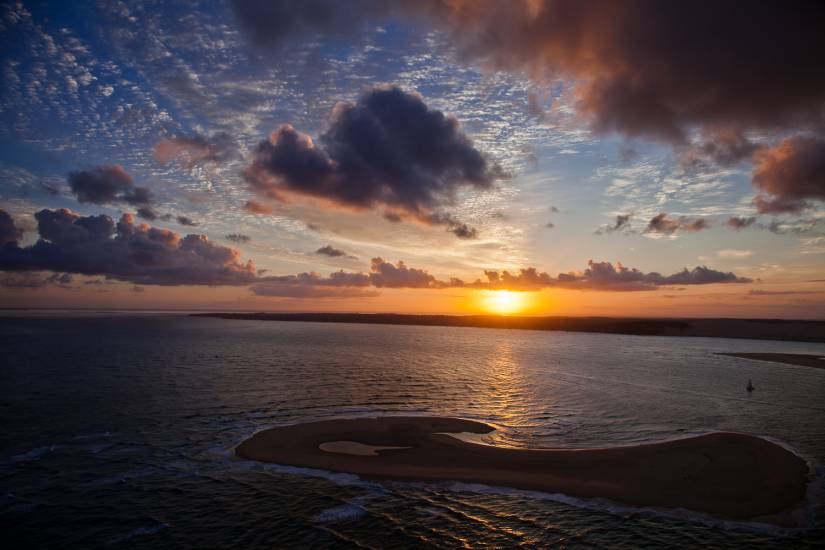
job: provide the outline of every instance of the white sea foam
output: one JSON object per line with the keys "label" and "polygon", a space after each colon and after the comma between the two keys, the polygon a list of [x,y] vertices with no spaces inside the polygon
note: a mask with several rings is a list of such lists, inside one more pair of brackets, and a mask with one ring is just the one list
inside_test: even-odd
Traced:
{"label": "white sea foam", "polygon": [[316,521],[320,523],[325,523],[349,520],[357,518],[367,514],[367,510],[358,504],[348,503],[323,510],[317,517]]}

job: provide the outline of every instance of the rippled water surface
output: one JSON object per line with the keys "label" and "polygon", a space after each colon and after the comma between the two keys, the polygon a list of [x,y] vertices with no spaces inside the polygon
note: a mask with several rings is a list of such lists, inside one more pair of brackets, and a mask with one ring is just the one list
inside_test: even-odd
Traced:
{"label": "rippled water surface", "polygon": [[[825,353],[824,344],[480,329],[238,321],[167,315],[90,315],[79,317],[0,318],[0,419],[0,520],[4,537],[33,545],[56,547],[212,548],[481,546],[504,547],[521,545],[630,548],[640,546],[819,547],[825,539],[825,512],[815,485],[808,529],[788,531],[713,522],[684,513],[672,515],[514,490],[457,484],[376,483],[345,475],[234,460],[230,447],[264,427],[326,418],[395,414],[434,414],[477,419],[497,425],[495,444],[530,447],[591,447],[639,443],[722,429],[777,438],[813,462],[820,477],[825,458],[825,370],[717,356],[714,351]],[[749,396],[744,388],[750,378],[758,389]]]}

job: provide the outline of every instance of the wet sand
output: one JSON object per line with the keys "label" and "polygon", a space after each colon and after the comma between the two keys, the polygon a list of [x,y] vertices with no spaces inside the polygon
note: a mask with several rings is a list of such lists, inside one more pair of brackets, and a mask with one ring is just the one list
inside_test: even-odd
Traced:
{"label": "wet sand", "polygon": [[803,354],[777,353],[718,353],[718,355],[722,355],[741,358],[761,361],[781,363],[818,368],[825,368],[825,357],[819,355]]}
{"label": "wet sand", "polygon": [[[780,446],[757,437],[730,433],[717,433],[653,444],[588,450],[512,449],[469,443],[445,434],[463,432],[482,434],[492,432],[494,427],[478,422],[460,419],[425,417],[385,417],[332,420],[272,428],[257,433],[236,447],[237,456],[248,459],[355,474],[369,478],[429,481],[449,480],[555,493],[584,498],[601,498],[633,506],[687,509],[726,519],[756,521],[789,527],[799,525],[799,505],[803,503],[808,476],[808,467],[804,460]],[[355,442],[363,445],[408,448],[376,450],[374,455],[339,452],[346,447],[336,446],[338,453],[321,450],[321,445],[335,442]]]}

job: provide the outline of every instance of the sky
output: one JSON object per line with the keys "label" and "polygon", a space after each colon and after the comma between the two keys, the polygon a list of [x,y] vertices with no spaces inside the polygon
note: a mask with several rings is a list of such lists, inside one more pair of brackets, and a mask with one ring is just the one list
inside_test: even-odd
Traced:
{"label": "sky", "polygon": [[512,314],[825,318],[825,47],[823,7],[817,3],[601,1],[398,0],[208,1],[183,2],[3,2],[0,8],[0,305],[5,307]]}

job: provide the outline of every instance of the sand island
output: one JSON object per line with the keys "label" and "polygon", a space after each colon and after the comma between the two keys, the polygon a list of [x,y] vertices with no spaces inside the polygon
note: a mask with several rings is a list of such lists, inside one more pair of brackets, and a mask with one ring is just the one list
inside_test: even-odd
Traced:
{"label": "sand island", "polygon": [[799,526],[798,509],[804,500],[809,471],[805,461],[779,445],[754,436],[731,433],[716,433],[652,444],[587,450],[517,449],[471,443],[449,435],[453,433],[485,434],[495,430],[491,425],[469,420],[431,417],[386,417],[330,420],[277,427],[258,432],[235,448],[240,458],[356,474],[368,478],[428,481],[449,480],[564,494],[582,498],[601,498],[633,506],[688,509],[725,519],[756,521],[787,527]]}

